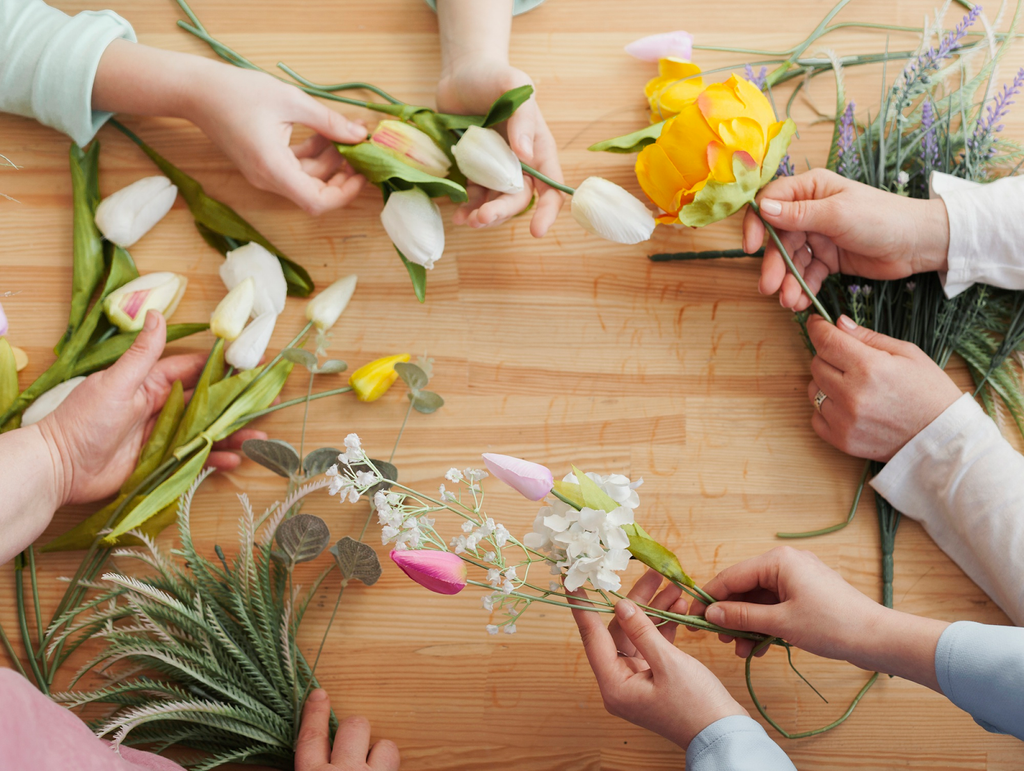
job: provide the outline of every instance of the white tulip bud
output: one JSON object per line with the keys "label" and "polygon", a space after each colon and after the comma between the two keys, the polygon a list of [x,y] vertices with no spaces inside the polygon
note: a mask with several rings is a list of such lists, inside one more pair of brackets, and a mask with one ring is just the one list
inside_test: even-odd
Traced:
{"label": "white tulip bud", "polygon": [[624,244],[635,244],[649,239],[655,228],[655,219],[650,210],[639,200],[623,188],[601,177],[589,177],[580,184],[572,197],[571,210],[572,215],[579,225],[589,232],[611,241]]}
{"label": "white tulip bud", "polygon": [[215,335],[229,342],[235,340],[242,331],[251,314],[255,296],[255,282],[251,275],[235,286],[220,302],[211,316],[210,329]]}
{"label": "white tulip bud", "polygon": [[238,370],[249,370],[257,367],[270,342],[278,315],[271,313],[265,313],[256,317],[229,346],[225,352],[225,361]]}
{"label": "white tulip bud", "polygon": [[103,301],[103,308],[108,319],[120,329],[127,332],[140,331],[143,327],[146,315],[149,310],[154,310],[169,318],[175,311],[183,295],[187,285],[187,279],[183,276],[169,272],[157,272],[144,275],[131,281],[110,293]]}
{"label": "white tulip bud", "polygon": [[495,130],[471,125],[452,149],[453,154],[460,170],[469,180],[486,188],[503,193],[518,193],[524,189],[524,184],[522,168],[519,160],[503,137]]}
{"label": "white tulip bud", "polygon": [[107,197],[99,204],[95,213],[95,224],[107,240],[126,248],[132,246],[169,212],[177,195],[177,188],[166,176],[154,176],[139,180]]}
{"label": "white tulip bud", "polygon": [[408,190],[392,192],[380,216],[384,228],[394,244],[408,260],[430,269],[443,254],[444,246],[444,226],[438,206],[419,187]]}
{"label": "white tulip bud", "polygon": [[308,320],[314,323],[321,332],[331,329],[347,306],[355,290],[357,283],[357,276],[353,274],[336,281],[306,304],[306,316]]}
{"label": "white tulip bud", "polygon": [[450,159],[427,134],[414,126],[397,120],[382,120],[373,131],[370,141],[404,163],[425,173],[442,178],[447,176],[451,165]]}
{"label": "white tulip bud", "polygon": [[219,273],[227,289],[231,290],[250,276],[255,282],[255,290],[253,306],[251,312],[254,318],[267,313],[278,315],[284,311],[287,293],[287,283],[278,258],[262,246],[253,241],[239,248],[227,253],[225,262],[220,266]]}
{"label": "white tulip bud", "polygon": [[21,423],[22,427],[35,424],[54,411],[71,393],[76,387],[86,380],[86,376],[78,376],[61,383],[39,396],[23,413]]}

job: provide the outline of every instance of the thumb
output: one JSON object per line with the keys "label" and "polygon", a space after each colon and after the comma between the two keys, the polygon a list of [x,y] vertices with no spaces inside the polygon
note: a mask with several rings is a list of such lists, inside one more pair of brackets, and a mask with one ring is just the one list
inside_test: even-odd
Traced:
{"label": "thumb", "polygon": [[760,212],[764,219],[776,228],[787,231],[812,232],[829,235],[837,222],[836,206],[830,198],[787,201],[764,197],[759,203]]}
{"label": "thumb", "polygon": [[858,325],[850,318],[844,314],[837,321],[837,327],[869,347],[896,355],[907,356],[911,354],[916,347],[907,342],[896,339]]}
{"label": "thumb", "polygon": [[129,349],[107,371],[107,375],[111,380],[111,387],[127,398],[134,394],[141,386],[162,355],[166,342],[165,318],[158,312],[150,309],[146,316],[143,328]]}
{"label": "thumb", "polygon": [[333,141],[349,144],[357,143],[365,139],[367,135],[367,129],[359,123],[353,122],[307,95],[303,94],[302,105],[298,121],[323,136]]}
{"label": "thumb", "polygon": [[731,601],[715,602],[708,607],[704,614],[707,621],[726,628],[741,631],[755,632],[777,637],[786,637],[786,631],[782,622],[782,605],[768,605]]}
{"label": "thumb", "polygon": [[667,668],[669,656],[676,652],[675,647],[662,635],[649,617],[639,610],[638,605],[627,599],[622,599],[615,605],[615,615],[620,627],[642,656],[656,673]]}

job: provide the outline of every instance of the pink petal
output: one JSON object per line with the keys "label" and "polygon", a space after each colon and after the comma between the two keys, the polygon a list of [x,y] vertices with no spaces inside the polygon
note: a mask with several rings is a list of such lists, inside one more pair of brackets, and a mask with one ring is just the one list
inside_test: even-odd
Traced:
{"label": "pink petal", "polygon": [[553,476],[551,471],[542,465],[510,456],[485,452],[482,457],[488,470],[496,477],[530,500],[537,501],[545,497],[553,489]]}
{"label": "pink petal", "polygon": [[632,56],[643,61],[656,62],[660,59],[668,57],[691,60],[693,38],[691,34],[682,30],[652,35],[639,39],[625,46],[625,51]]}
{"label": "pink petal", "polygon": [[0,336],[7,334],[9,326],[8,325],[8,320],[3,308],[2,304],[0,304]]}
{"label": "pink petal", "polygon": [[421,550],[392,550],[390,554],[391,558],[407,576],[429,590],[440,594],[455,595],[465,588],[467,579],[467,569],[464,561],[454,553],[429,549]]}

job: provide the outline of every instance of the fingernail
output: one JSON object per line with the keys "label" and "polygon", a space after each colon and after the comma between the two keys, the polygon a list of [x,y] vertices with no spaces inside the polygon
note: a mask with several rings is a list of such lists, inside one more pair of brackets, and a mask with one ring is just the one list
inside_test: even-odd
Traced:
{"label": "fingernail", "polygon": [[314,702],[320,702],[326,700],[327,694],[325,690],[321,689],[315,689],[309,694],[308,700]]}
{"label": "fingernail", "polygon": [[615,612],[623,619],[631,619],[635,613],[635,608],[632,602],[628,600],[620,600],[615,607]]}
{"label": "fingernail", "polygon": [[850,331],[856,330],[857,326],[855,322],[844,314],[839,317],[838,322],[838,326],[845,330]]}
{"label": "fingernail", "polygon": [[705,614],[706,620],[712,623],[721,624],[724,620],[724,611],[716,605],[713,604],[706,609]]}
{"label": "fingernail", "polygon": [[147,312],[143,328],[145,332],[155,329],[158,323],[158,315],[157,311],[151,310]]}
{"label": "fingernail", "polygon": [[760,204],[760,207],[763,212],[772,215],[779,215],[782,211],[782,207],[781,203],[772,199],[763,199]]}

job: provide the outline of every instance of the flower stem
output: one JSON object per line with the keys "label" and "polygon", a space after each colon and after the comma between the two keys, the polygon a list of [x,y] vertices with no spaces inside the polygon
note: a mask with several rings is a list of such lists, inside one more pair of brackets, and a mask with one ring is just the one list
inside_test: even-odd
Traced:
{"label": "flower stem", "polygon": [[300,462],[303,457],[304,443],[304,439],[308,418],[309,403],[311,398],[314,377],[314,373],[310,371],[309,376],[309,380],[305,402],[305,408],[304,415],[300,437],[300,443],[299,454]]}
{"label": "flower stem", "polygon": [[9,657],[13,664],[22,676],[28,679],[28,675],[25,670],[10,641],[1,624],[0,626],[0,639]]}
{"label": "flower stem", "polygon": [[335,619],[343,593],[349,580],[343,578],[340,586],[335,605],[324,632],[318,652],[310,671],[309,682],[304,692],[300,703],[304,703],[313,684],[315,672],[329,633]]}
{"label": "flower stem", "polygon": [[670,253],[658,253],[647,256],[649,260],[653,262],[686,261],[718,259],[723,258],[750,258],[763,257],[764,253],[763,249],[751,254],[749,254],[742,249],[726,249],[724,250],[713,250]]}
{"label": "flower stem", "polygon": [[570,195],[575,194],[575,189],[564,184],[553,180],[537,170],[531,167],[524,162],[520,161],[521,166],[524,171],[547,185]]}
{"label": "flower stem", "polygon": [[380,88],[371,84],[362,82],[350,82],[331,85],[322,85],[314,83],[303,77],[283,62],[279,62],[277,66],[297,82],[304,86],[321,91],[332,92],[347,90],[365,90],[377,94],[392,104],[403,104],[402,102]]}
{"label": "flower stem", "polygon": [[318,393],[308,397],[300,397],[280,403],[259,411],[247,414],[229,428],[229,433],[259,417],[279,410],[306,402],[328,397],[334,395],[350,392],[353,389],[349,386]]}
{"label": "flower stem", "polygon": [[24,596],[24,583],[23,576],[26,559],[24,553],[21,553],[15,562],[15,582],[16,600],[19,624],[23,643],[31,670],[39,688],[44,694],[49,695],[49,691],[46,679],[39,667],[29,633]]}
{"label": "flower stem", "polygon": [[871,465],[871,461],[866,461],[855,496],[846,520],[837,524],[817,530],[796,533],[784,532],[775,533],[777,538],[788,539],[795,539],[820,536],[841,530],[851,523],[854,517],[870,471]]}
{"label": "flower stem", "polygon": [[392,462],[396,453],[405,428],[413,407],[413,402],[410,398],[408,407],[392,450],[388,462]]}
{"label": "flower stem", "polygon": [[788,269],[821,316],[830,323],[835,323],[824,307],[809,288],[794,264],[787,250],[772,225],[765,220],[756,201],[751,201],[750,206],[761,220],[768,232],[771,239],[779,250]]}

